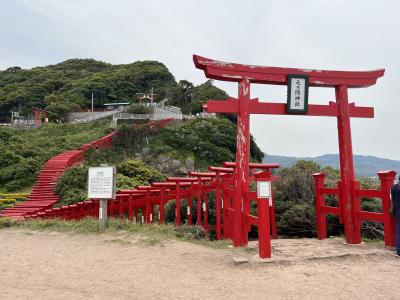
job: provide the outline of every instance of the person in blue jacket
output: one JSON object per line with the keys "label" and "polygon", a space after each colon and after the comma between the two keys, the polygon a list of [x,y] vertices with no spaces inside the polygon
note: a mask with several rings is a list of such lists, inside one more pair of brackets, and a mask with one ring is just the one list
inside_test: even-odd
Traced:
{"label": "person in blue jacket", "polygon": [[398,178],[399,182],[398,183],[394,185],[391,189],[391,194],[393,210],[393,214],[395,215],[397,226],[397,237],[396,246],[397,256],[400,257],[400,174]]}

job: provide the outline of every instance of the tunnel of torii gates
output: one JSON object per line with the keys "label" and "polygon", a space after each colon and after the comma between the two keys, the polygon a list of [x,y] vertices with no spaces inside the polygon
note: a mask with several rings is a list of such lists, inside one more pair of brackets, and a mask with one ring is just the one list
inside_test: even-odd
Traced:
{"label": "tunnel of torii gates", "polygon": [[[268,202],[262,199],[255,199],[250,190],[250,179],[254,179],[254,175],[265,180],[270,180],[270,170],[265,170],[249,176],[250,140],[250,114],[295,115],[336,117],[337,119],[341,179],[335,188],[324,187],[324,174],[320,173],[314,174],[316,198],[316,214],[318,238],[322,239],[326,238],[326,214],[337,215],[344,226],[345,236],[347,244],[356,244],[361,243],[361,220],[369,220],[384,223],[385,246],[395,246],[395,219],[389,214],[390,200],[390,189],[396,175],[395,171],[383,171],[377,172],[381,182],[380,190],[362,190],[355,178],[353,160],[350,117],[365,118],[374,118],[374,107],[361,107],[349,102],[348,95],[348,88],[362,88],[374,85],[379,77],[384,75],[384,69],[369,71],[335,71],[256,66],[224,62],[193,55],[194,65],[199,69],[203,70],[207,78],[238,83],[238,98],[230,97],[225,101],[210,100],[203,106],[209,113],[228,113],[237,114],[237,144],[235,170],[234,177],[236,189],[228,216],[232,218],[231,235],[234,246],[245,246],[248,241],[248,231],[251,225],[257,225],[259,230],[260,257],[270,257],[269,225]],[[307,104],[303,111],[291,111],[288,107],[290,103],[275,103],[261,102],[257,99],[250,99],[250,87],[252,83],[278,85],[291,85],[289,78],[294,77],[307,78],[307,87],[326,87],[335,89],[336,101],[325,105]],[[382,204],[382,213],[362,211],[360,203],[363,197],[381,198]],[[251,200],[257,200],[258,224],[255,224],[254,219],[249,213]],[[335,195],[338,199],[338,207],[325,205],[325,195]],[[264,253],[261,247],[261,242],[266,245]],[[260,230],[263,225],[268,225],[267,229]],[[231,221],[224,219],[224,225]],[[267,232],[267,236],[263,236],[262,232]]]}

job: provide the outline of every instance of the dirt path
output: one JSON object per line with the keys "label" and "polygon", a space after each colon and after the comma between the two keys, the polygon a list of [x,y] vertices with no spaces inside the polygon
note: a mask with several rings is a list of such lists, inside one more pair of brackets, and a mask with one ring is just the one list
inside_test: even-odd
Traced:
{"label": "dirt path", "polygon": [[[0,299],[85,299],[89,298],[112,299],[143,299],[147,298],[186,299],[319,299],[324,298],[347,299],[400,299],[400,260],[391,255],[391,251],[382,248],[365,245],[359,246],[344,245],[341,239],[329,239],[321,242],[313,239],[295,240],[278,240],[273,243],[274,259],[269,263],[260,263],[256,258],[256,251],[248,251],[233,249],[216,250],[189,243],[173,241],[161,243],[147,242],[137,237],[128,237],[120,235],[77,235],[49,232],[30,232],[14,229],[0,230]],[[250,262],[236,267],[231,258],[239,255],[249,258]]]}

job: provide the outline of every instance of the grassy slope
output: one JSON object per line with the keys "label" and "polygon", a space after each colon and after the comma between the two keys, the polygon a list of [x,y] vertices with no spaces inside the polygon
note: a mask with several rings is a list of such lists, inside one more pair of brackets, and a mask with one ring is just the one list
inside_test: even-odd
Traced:
{"label": "grassy slope", "polygon": [[76,149],[88,142],[105,135],[108,131],[110,120],[103,120],[86,124],[62,124],[60,125],[50,124],[31,130],[17,130],[9,128],[0,128],[0,191],[24,191],[32,185],[39,171],[46,161],[55,155],[63,152],[67,150]]}

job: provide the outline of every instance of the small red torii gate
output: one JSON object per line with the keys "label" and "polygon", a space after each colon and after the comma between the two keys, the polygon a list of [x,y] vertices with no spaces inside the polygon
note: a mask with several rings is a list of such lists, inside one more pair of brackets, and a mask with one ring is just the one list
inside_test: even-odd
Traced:
{"label": "small red torii gate", "polygon": [[194,65],[199,69],[203,70],[207,78],[238,83],[238,98],[229,98],[225,101],[210,100],[205,106],[208,112],[221,113],[237,113],[237,141],[235,177],[237,182],[237,196],[232,206],[235,211],[233,234],[233,246],[242,246],[247,244],[247,224],[243,211],[245,195],[249,190],[250,125],[250,114],[261,114],[288,115],[286,103],[275,103],[261,102],[257,99],[250,99],[250,83],[280,85],[287,85],[289,75],[308,75],[310,87],[328,87],[335,88],[336,102],[331,102],[327,105],[308,104],[308,112],[302,114],[308,116],[324,116],[337,117],[341,180],[340,191],[346,242],[352,244],[361,243],[360,225],[357,221],[357,199],[354,192],[355,177],[354,172],[350,117],[374,118],[374,107],[360,107],[348,101],[348,88],[361,88],[374,85],[379,77],[384,75],[384,69],[369,71],[334,71],[255,66],[224,62],[193,55]]}

